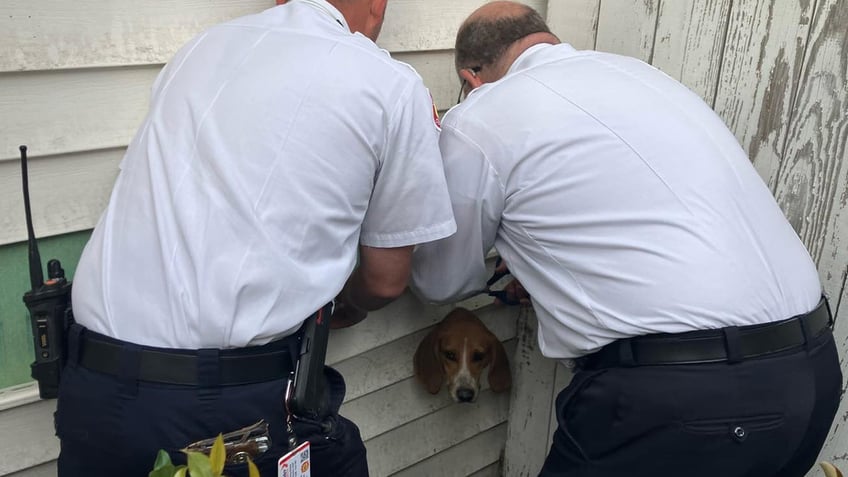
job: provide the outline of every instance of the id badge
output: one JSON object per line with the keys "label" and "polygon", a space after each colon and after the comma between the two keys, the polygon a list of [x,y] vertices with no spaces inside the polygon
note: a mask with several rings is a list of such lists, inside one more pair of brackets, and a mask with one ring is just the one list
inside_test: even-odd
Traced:
{"label": "id badge", "polygon": [[278,464],[278,477],[311,477],[310,452],[310,444],[307,440],[279,459]]}

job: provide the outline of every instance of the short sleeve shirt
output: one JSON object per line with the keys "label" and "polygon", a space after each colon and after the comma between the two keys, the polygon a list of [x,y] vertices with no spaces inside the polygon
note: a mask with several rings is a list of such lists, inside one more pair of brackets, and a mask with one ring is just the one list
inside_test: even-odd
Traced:
{"label": "short sleeve shirt", "polygon": [[155,80],[149,113],[128,149],[107,208],[84,251],[75,276],[73,302],[78,322],[100,333],[144,345],[178,348],[227,348],[261,344],[293,332],[304,319],[336,295],[355,266],[358,244],[385,248],[413,245],[449,236],[455,228],[438,147],[438,128],[433,119],[432,101],[420,77],[409,66],[394,60],[365,36],[351,33],[342,15],[324,0],[298,0],[210,28],[184,46]]}
{"label": "short sleeve shirt", "polygon": [[486,280],[485,255],[494,245],[514,275],[530,293],[539,322],[539,349],[550,358],[571,358],[585,355],[616,339],[655,333],[670,333],[763,323],[787,318],[813,310],[822,293],[814,262],[739,144],[722,120],[693,92],[655,68],[636,59],[599,52],[577,51],[568,45],[539,45],[524,51],[501,81],[483,85],[445,116],[440,141],[458,232],[449,238],[420,246],[416,251],[412,282],[422,296],[433,301],[452,301],[483,290]]}

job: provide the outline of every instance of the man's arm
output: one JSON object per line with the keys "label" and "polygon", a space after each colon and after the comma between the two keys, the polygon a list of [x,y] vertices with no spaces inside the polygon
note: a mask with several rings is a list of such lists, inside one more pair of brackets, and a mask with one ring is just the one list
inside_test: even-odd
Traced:
{"label": "man's arm", "polygon": [[[414,252],[411,288],[423,301],[441,303],[455,302],[485,290],[487,277],[486,255],[493,246],[500,225],[504,204],[504,189],[488,157],[479,144],[454,126],[449,113],[440,138],[440,143],[447,183],[457,230],[455,234],[447,238],[418,246]],[[480,125],[475,132],[485,129],[485,125]]]}
{"label": "man's arm", "polygon": [[360,249],[360,263],[348,279],[342,291],[336,299],[336,307],[331,324],[332,328],[340,328],[354,325],[366,317],[368,311],[379,309],[396,299],[406,288],[410,275],[413,246],[390,248],[377,248],[362,245]]}

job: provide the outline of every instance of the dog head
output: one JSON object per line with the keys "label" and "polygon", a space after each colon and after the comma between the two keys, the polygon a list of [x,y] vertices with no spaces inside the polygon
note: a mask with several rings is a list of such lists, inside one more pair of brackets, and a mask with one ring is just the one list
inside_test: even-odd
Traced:
{"label": "dog head", "polygon": [[456,308],[447,315],[420,343],[414,357],[415,374],[420,383],[432,394],[437,394],[443,384],[446,385],[453,400],[457,402],[474,402],[479,394],[481,373],[488,367],[488,379],[490,387],[495,393],[507,390],[511,385],[511,377],[509,365],[503,345],[474,314],[464,308]]}

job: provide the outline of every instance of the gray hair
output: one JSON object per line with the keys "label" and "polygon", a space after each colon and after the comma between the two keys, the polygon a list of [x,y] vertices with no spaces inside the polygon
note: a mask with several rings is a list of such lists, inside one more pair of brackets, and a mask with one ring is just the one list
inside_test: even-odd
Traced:
{"label": "gray hair", "polygon": [[486,66],[496,63],[513,43],[531,34],[538,33],[551,33],[545,21],[537,11],[528,6],[523,6],[524,14],[490,18],[482,18],[472,19],[463,24],[457,35],[455,47],[455,62],[457,70],[464,68],[473,68]]}

